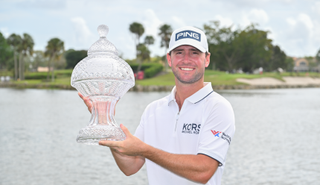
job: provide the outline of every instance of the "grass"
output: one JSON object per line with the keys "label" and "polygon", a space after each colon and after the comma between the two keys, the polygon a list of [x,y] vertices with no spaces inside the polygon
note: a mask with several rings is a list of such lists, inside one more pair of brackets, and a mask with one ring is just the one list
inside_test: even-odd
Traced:
{"label": "grass", "polygon": [[53,84],[57,85],[61,84],[62,85],[70,85],[71,84],[70,77],[62,77],[64,78],[59,78],[54,81]]}
{"label": "grass", "polygon": [[[307,76],[320,78],[320,73],[281,73],[283,74],[275,73],[263,73],[262,75],[258,74],[228,74],[225,72],[209,70],[206,70],[205,75],[205,81],[210,82],[214,85],[244,85],[241,83],[236,81],[236,79],[240,78],[253,79],[258,78],[269,77],[284,81],[283,80],[282,77],[289,76],[296,76],[303,77]],[[70,75],[73,70],[56,70],[55,73],[57,77],[54,82],[44,80],[28,80],[18,81],[12,82],[17,85],[21,84],[34,85],[32,86],[39,85],[43,85],[52,86],[57,85],[70,86]],[[174,76],[172,72],[168,72],[168,73],[151,78],[142,80],[137,80],[136,83],[137,85],[148,86],[152,85],[159,86],[171,86],[175,85]]]}
{"label": "grass", "polygon": [[[283,74],[269,72],[271,73],[263,73],[262,75],[258,74],[228,74],[225,72],[209,70],[206,70],[205,75],[205,81],[207,82],[211,82],[213,86],[214,85],[243,85],[243,83],[237,82],[236,79],[240,78],[253,79],[258,78],[269,77],[277,79],[283,81],[282,77],[289,76],[298,76],[302,77],[308,75],[305,73],[298,73],[300,74],[292,73],[281,73]],[[140,80],[136,81],[136,84],[143,85],[143,86],[156,85],[160,85],[164,86],[169,85],[173,85],[175,84],[174,80],[174,76],[172,72],[169,72],[169,73],[149,79]],[[320,73],[309,73],[308,76],[313,77],[320,77]]]}
{"label": "grass", "polygon": [[239,85],[244,83],[237,82],[236,79],[240,78],[253,79],[257,78],[270,77],[280,80],[282,80],[282,75],[275,73],[265,73],[261,75],[259,74],[227,74],[226,72],[222,72],[216,71],[207,70],[205,74],[205,81],[210,82],[214,85]]}
{"label": "grass", "polygon": [[158,86],[168,86],[175,85],[174,76],[172,72],[170,72],[163,75],[155,76],[157,77],[141,80],[136,80],[136,84],[142,85],[145,86],[153,85]]}

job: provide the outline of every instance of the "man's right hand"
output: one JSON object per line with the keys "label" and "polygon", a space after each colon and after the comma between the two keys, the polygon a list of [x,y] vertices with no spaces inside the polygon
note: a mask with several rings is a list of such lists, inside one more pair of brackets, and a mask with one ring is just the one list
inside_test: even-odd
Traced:
{"label": "man's right hand", "polygon": [[93,106],[89,98],[83,96],[82,94],[78,92],[79,97],[83,100],[87,107],[90,113],[92,112],[92,108]]}

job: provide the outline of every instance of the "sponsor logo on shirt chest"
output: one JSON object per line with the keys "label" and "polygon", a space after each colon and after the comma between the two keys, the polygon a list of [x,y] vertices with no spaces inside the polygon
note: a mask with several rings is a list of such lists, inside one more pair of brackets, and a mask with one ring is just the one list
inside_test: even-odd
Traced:
{"label": "sponsor logo on shirt chest", "polygon": [[182,133],[189,134],[199,134],[201,126],[201,124],[191,123],[184,123],[182,129]]}

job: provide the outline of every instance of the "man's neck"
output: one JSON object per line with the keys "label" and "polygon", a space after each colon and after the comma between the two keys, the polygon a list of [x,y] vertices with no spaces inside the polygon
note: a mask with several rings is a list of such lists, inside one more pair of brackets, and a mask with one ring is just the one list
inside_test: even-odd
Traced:
{"label": "man's neck", "polygon": [[177,79],[176,82],[176,91],[175,98],[177,103],[179,107],[179,109],[180,111],[185,100],[186,99],[192,95],[205,86],[205,84],[202,79],[198,82],[191,84],[182,84],[181,82],[177,82]]}

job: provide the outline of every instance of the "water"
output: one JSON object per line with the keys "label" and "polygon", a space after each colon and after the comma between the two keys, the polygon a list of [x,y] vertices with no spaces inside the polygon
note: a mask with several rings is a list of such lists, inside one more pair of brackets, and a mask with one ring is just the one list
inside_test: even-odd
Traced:
{"label": "water", "polygon": [[[76,91],[52,90],[39,90],[29,89],[23,90],[0,88],[0,185],[19,185],[32,184],[36,185],[65,184],[100,184],[147,185],[146,170],[144,166],[136,175],[126,177],[117,167],[108,148],[100,146],[91,146],[79,144],[75,141],[79,130],[89,123],[90,115],[82,101],[77,95]],[[227,158],[227,162],[222,181],[222,185],[273,184],[318,184],[320,180],[320,146],[318,142],[320,138],[320,89],[276,89],[272,90],[238,90],[220,91],[220,93],[230,101],[235,111],[236,119],[236,133],[232,141]],[[152,92],[146,93],[128,92],[119,102],[116,108],[116,121],[125,125],[133,134],[139,122],[142,112],[147,104],[152,101],[168,94],[167,92]]]}

